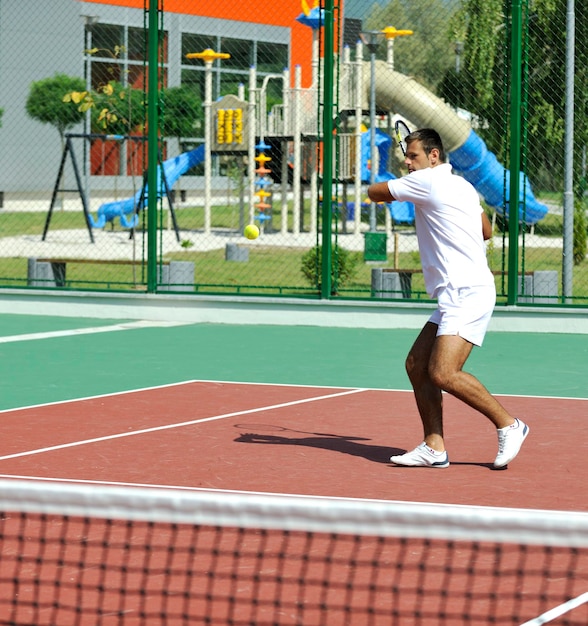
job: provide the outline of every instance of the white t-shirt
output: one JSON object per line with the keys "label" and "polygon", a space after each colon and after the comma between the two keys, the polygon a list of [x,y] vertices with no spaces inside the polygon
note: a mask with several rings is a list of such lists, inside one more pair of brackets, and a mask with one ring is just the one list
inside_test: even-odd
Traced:
{"label": "white t-shirt", "polygon": [[404,177],[388,181],[390,192],[395,199],[415,203],[415,224],[426,288],[429,295],[435,297],[440,289],[448,285],[457,288],[469,286],[494,285],[494,280],[487,263],[481,218],[482,209],[477,192],[471,184],[461,177],[452,174],[451,164],[441,164],[434,167],[415,171]]}

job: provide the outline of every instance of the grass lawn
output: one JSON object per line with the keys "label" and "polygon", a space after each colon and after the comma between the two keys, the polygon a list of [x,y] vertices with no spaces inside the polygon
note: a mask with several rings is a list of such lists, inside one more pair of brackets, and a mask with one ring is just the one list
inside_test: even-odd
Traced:
{"label": "grass lawn", "polygon": [[[302,273],[302,258],[307,249],[256,246],[249,248],[249,260],[245,262],[225,261],[225,250],[194,251],[187,244],[184,250],[166,255],[164,261],[177,260],[195,262],[195,292],[208,293],[319,296],[317,285],[311,285]],[[147,282],[146,266],[136,265],[77,263],[73,261],[67,264],[67,286],[72,288],[110,290],[144,290]],[[375,264],[364,262],[362,251],[350,254],[356,272],[345,285],[338,285],[338,294],[344,297],[371,298],[371,274],[374,267],[393,267],[393,254],[384,262]],[[41,235],[45,224],[46,212],[8,212],[0,214],[0,237],[32,235]],[[519,271],[554,270],[561,276],[562,266],[562,250],[556,247],[525,248],[519,259]],[[16,256],[0,258],[0,286],[27,286],[27,259]],[[86,228],[83,212],[56,211],[52,215],[50,231]],[[203,230],[204,215],[201,207],[180,208],[176,213],[181,231],[186,232]],[[213,227],[238,230],[240,221],[239,208],[235,205],[213,208]],[[580,305],[588,303],[588,261],[574,267],[573,279],[574,295]],[[549,215],[535,226],[535,234],[546,238],[562,236],[562,216]],[[421,267],[418,252],[399,252],[397,266],[406,269]],[[491,247],[488,253],[491,270],[501,271],[505,263],[501,249]],[[412,297],[426,299],[422,275],[417,273],[412,277]],[[506,278],[496,277],[499,296],[505,296]],[[160,226],[167,228],[169,221],[169,210],[164,208],[160,217]],[[310,218],[309,206],[305,209],[304,223],[308,225]]]}

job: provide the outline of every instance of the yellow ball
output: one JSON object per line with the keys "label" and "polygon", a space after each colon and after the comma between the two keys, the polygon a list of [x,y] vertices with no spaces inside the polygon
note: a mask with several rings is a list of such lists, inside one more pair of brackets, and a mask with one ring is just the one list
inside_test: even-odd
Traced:
{"label": "yellow ball", "polygon": [[260,232],[258,227],[254,224],[250,224],[245,227],[244,232],[244,236],[248,239],[253,240],[257,238],[259,236]]}

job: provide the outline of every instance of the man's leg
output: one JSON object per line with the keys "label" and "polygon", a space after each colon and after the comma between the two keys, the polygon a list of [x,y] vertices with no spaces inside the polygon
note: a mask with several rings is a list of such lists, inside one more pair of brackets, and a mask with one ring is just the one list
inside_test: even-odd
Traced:
{"label": "man's leg", "polygon": [[428,365],[435,340],[437,325],[431,322],[427,322],[412,347],[406,359],[406,368],[414,390],[416,400],[424,431],[424,441],[417,448],[402,455],[392,456],[390,460],[397,465],[439,468],[445,468],[449,466],[449,459],[444,447],[443,435],[442,398],[441,390],[431,381],[428,371]]}
{"label": "man's leg", "polygon": [[457,335],[440,335],[435,341],[432,350],[429,365],[429,374],[433,384],[453,395],[484,415],[496,426],[498,437],[498,453],[494,462],[494,468],[504,468],[516,457],[523,443],[529,432],[528,426],[522,421],[511,416],[506,410],[474,376],[462,370],[465,363],[473,347],[471,343]]}
{"label": "man's leg", "polygon": [[413,388],[416,402],[423,426],[425,443],[433,449],[439,451],[444,451],[443,428],[442,390],[431,380],[429,373],[429,364],[436,340],[437,325],[431,322],[427,322],[414,343],[406,359],[406,370]]}
{"label": "man's leg", "polygon": [[433,384],[439,388],[453,395],[487,417],[499,429],[509,426],[516,421],[506,410],[474,376],[462,370],[464,365],[472,350],[473,344],[457,335],[443,335],[436,338],[431,350],[429,365],[429,375]]}

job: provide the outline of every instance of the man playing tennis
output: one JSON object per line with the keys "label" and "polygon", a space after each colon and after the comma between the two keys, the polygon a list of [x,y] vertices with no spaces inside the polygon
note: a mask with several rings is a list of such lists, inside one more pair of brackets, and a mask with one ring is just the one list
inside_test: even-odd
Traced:
{"label": "man playing tennis", "polygon": [[445,163],[444,149],[439,135],[434,129],[420,129],[406,136],[405,161],[409,174],[401,178],[369,186],[368,195],[373,202],[409,201],[415,204],[415,224],[427,294],[437,300],[438,306],[419,334],[406,359],[406,369],[413,388],[424,431],[424,441],[417,448],[402,455],[390,457],[396,465],[444,468],[450,465],[444,442],[442,400],[442,391],[448,392],[486,416],[498,429],[498,453],[494,462],[494,468],[503,468],[516,457],[529,431],[528,426],[521,420],[513,417],[506,410],[475,377],[462,369],[474,346],[481,346],[495,305],[496,295],[494,280],[486,259],[484,240],[491,237],[492,227],[480,204],[479,197],[473,186],[463,178],[452,174],[451,165]]}

